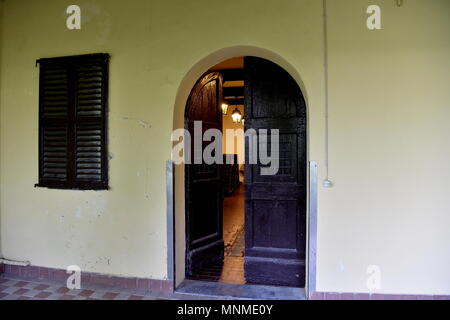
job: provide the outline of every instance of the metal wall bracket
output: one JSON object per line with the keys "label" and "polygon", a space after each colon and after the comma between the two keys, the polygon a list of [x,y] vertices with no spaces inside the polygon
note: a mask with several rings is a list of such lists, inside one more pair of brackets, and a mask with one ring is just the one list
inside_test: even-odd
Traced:
{"label": "metal wall bracket", "polygon": [[317,162],[313,161],[309,161],[309,204],[308,227],[308,273],[307,292],[309,299],[316,290],[316,280],[317,236],[317,203],[318,191],[317,193],[318,185],[318,175]]}
{"label": "metal wall bracket", "polygon": [[174,183],[174,165],[173,161],[169,160],[166,163],[166,190],[167,218],[167,276],[168,280],[174,280],[174,255],[175,257],[174,246],[175,241],[174,238]]}

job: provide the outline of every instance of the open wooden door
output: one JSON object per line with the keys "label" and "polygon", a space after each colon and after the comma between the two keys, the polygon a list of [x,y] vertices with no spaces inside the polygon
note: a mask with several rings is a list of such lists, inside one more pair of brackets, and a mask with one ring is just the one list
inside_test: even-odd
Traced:
{"label": "open wooden door", "polygon": [[[244,69],[245,87],[245,129],[279,129],[279,170],[276,175],[266,176],[260,174],[262,165],[245,164],[245,278],[247,282],[254,283],[303,287],[305,283],[306,213],[306,107],[302,92],[293,78],[279,66],[264,59],[253,57],[245,57]],[[249,142],[246,138],[246,153],[249,148]]]}
{"label": "open wooden door", "polygon": [[[196,138],[194,132],[194,121],[202,121],[202,129],[201,136],[207,129],[222,129],[222,112],[220,106],[222,98],[222,77],[220,73],[214,72],[206,75],[198,81],[191,93],[186,107],[185,120],[185,128],[190,132],[192,139],[192,164],[186,164],[185,170],[186,178],[186,275],[192,275],[204,266],[224,259],[224,252],[222,211],[223,193],[220,165],[215,164],[209,165],[204,163],[202,158],[202,164],[194,164],[194,142]],[[202,149],[211,143],[207,142]]]}

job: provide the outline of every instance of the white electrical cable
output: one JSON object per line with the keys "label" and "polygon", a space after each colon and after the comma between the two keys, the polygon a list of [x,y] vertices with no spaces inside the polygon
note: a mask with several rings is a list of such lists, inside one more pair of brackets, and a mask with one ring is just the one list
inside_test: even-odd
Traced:
{"label": "white electrical cable", "polygon": [[324,38],[324,73],[325,105],[325,112],[324,116],[325,120],[325,164],[326,176],[323,182],[323,186],[329,188],[333,186],[333,183],[329,179],[329,85],[328,62],[328,34],[327,11],[327,0],[323,0],[323,18],[324,26],[323,24]]}

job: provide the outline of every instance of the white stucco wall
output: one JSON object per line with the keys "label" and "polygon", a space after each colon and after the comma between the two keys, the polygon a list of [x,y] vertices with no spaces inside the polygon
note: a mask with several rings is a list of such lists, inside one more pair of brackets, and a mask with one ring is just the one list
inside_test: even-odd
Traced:
{"label": "white stucco wall", "polygon": [[[3,0],[0,0],[0,100],[1,98],[1,68],[2,62],[1,64],[2,52],[2,46],[3,42],[2,40],[3,38],[2,33],[2,29],[3,23],[2,25],[3,17]],[[2,257],[2,253],[1,232],[1,203],[0,205],[0,258]],[[0,204],[1,202],[1,196],[0,198]],[[1,177],[1,173],[0,171],[0,175]],[[1,143],[1,138],[0,141]]]}
{"label": "white stucco wall", "polygon": [[[166,224],[165,161],[170,158],[170,133],[182,117],[182,108],[189,90],[187,85],[228,53],[261,52],[287,69],[301,85],[308,102],[309,159],[318,161],[320,178],[324,179],[324,100],[322,2],[315,0],[287,0],[263,2],[255,0],[209,1],[155,1],[132,0],[125,5],[120,1],[76,1],[82,10],[82,31],[70,31],[65,28],[65,8],[73,2],[66,0],[5,0],[2,22],[3,34],[0,58],[0,233],[2,254],[9,259],[28,260],[34,265],[61,268],[77,263],[86,271],[162,279],[166,278]],[[333,189],[319,188],[317,289],[323,291],[366,291],[367,265],[379,265],[382,272],[382,293],[450,294],[450,237],[447,231],[450,220],[450,200],[446,183],[449,179],[450,131],[447,120],[450,116],[450,2],[446,0],[408,0],[400,9],[391,0],[329,0],[330,111],[330,175],[335,184]],[[35,188],[38,171],[38,71],[34,61],[40,58],[107,51],[110,55],[110,191],[86,192]],[[382,31],[369,31],[364,23],[368,4],[379,4],[382,9]],[[178,221],[176,238],[181,242],[183,221]],[[225,50],[237,46],[253,47],[257,49]],[[183,256],[181,246],[177,252],[178,260]],[[176,202],[178,213],[184,206]]]}

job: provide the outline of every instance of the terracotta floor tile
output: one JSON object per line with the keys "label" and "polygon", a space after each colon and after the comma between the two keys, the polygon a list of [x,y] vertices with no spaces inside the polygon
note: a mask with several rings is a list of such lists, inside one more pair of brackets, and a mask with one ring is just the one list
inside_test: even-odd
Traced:
{"label": "terracotta floor tile", "polygon": [[42,292],[41,292],[35,296],[35,298],[44,299],[50,296],[53,293],[44,291]]}
{"label": "terracotta floor tile", "polygon": [[40,290],[42,291],[47,289],[51,286],[48,285],[41,284],[37,285],[35,288],[34,286],[34,290]]}
{"label": "terracotta floor tile", "polygon": [[108,292],[104,294],[102,298],[108,300],[112,300],[116,298],[119,294],[117,293]]}
{"label": "terracotta floor tile", "polygon": [[18,287],[22,287],[29,284],[29,282],[25,281],[21,281],[17,282],[14,286]]}
{"label": "terracotta floor tile", "polygon": [[65,294],[71,290],[66,287],[60,287],[56,292],[61,294]]}
{"label": "terracotta floor tile", "polygon": [[89,290],[85,290],[81,291],[78,295],[80,296],[87,297],[91,296],[94,292],[95,291]]}
{"label": "terracotta floor tile", "polygon": [[30,290],[22,288],[20,289],[19,289],[12,294],[18,295],[22,295]]}

